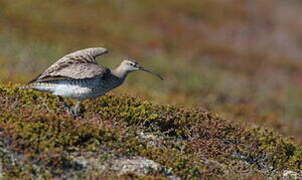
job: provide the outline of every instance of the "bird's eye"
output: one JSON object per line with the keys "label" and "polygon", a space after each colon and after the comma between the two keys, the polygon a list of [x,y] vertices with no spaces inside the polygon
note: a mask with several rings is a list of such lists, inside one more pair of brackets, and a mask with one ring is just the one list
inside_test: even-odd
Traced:
{"label": "bird's eye", "polygon": [[129,66],[136,67],[138,65],[136,63],[130,62],[128,64]]}

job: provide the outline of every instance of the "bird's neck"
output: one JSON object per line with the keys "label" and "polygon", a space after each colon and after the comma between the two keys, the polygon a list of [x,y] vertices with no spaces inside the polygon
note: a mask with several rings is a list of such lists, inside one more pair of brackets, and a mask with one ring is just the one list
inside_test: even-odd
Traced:
{"label": "bird's neck", "polygon": [[128,73],[122,66],[120,66],[118,67],[113,70],[112,69],[112,74],[121,79],[125,79]]}

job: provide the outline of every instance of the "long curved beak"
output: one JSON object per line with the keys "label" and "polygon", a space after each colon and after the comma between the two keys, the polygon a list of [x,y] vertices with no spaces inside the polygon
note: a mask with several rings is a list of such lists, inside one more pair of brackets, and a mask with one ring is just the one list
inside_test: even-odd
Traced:
{"label": "long curved beak", "polygon": [[140,70],[148,72],[156,76],[162,80],[163,80],[163,77],[158,73],[150,69],[140,66],[139,69]]}

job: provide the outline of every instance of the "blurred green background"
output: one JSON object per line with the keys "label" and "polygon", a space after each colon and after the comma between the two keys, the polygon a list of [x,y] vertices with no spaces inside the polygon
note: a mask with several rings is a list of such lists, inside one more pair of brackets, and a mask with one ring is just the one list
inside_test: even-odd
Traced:
{"label": "blurred green background", "polygon": [[205,0],[201,1],[193,0],[167,0],[163,1],[145,0],[65,0],[55,1],[33,0],[0,0],[0,82],[5,83],[9,82],[24,83],[33,78],[58,59],[67,53],[83,48],[99,46],[108,48],[111,53],[98,59],[99,63],[113,68],[124,58],[134,59],[145,66],[161,72],[166,80],[161,81],[143,72],[139,72],[131,74],[123,87],[118,88],[115,92],[139,96],[157,103],[172,104],[179,104],[183,106],[197,107],[217,112],[224,118],[247,126],[256,125],[272,128],[287,136],[294,136],[296,141],[302,145],[302,22],[300,18],[302,14],[302,2],[297,0],[256,0],[252,1],[232,0]]}

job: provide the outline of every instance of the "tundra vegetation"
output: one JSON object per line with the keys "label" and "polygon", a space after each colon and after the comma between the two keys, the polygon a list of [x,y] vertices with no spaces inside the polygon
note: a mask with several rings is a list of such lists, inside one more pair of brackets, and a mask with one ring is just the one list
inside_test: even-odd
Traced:
{"label": "tundra vegetation", "polygon": [[[21,178],[26,175],[32,178],[42,178],[59,177],[63,178],[98,177],[110,177],[117,173],[125,177],[149,178],[153,177],[164,178],[196,178],[201,176],[208,177],[245,177],[256,175],[267,177],[283,177],[284,170],[289,170],[299,172],[302,168],[302,148],[294,144],[289,140],[276,134],[271,131],[255,127],[250,128],[242,127],[238,124],[227,121],[215,114],[196,108],[188,108],[165,105],[157,105],[142,99],[121,95],[110,94],[86,103],[82,113],[84,117],[75,119],[67,115],[64,109],[60,108],[60,104],[54,96],[29,90],[20,91],[16,85],[2,85],[0,89],[1,101],[0,119],[1,131],[1,163],[3,175],[8,178]],[[134,159],[140,159],[139,167],[143,169],[140,174],[136,166],[133,170],[124,171],[125,165],[118,168],[119,164]],[[161,164],[155,167],[142,166],[147,160]]]}
{"label": "tundra vegetation", "polygon": [[[266,0],[245,1],[237,0],[226,1],[212,0],[196,1],[166,0],[159,3],[151,0],[141,1],[137,0],[129,1],[120,0],[104,1],[93,0],[85,1],[64,0],[58,1],[27,0],[19,1],[0,0],[0,78],[1,168],[5,177],[81,177],[89,175],[93,177],[114,177],[123,174],[124,178],[188,178],[203,175],[210,178],[255,177],[261,178],[279,176],[301,171],[302,97],[302,62],[301,23],[297,17],[301,16],[302,3],[298,1]],[[98,59],[99,63],[113,68],[126,56],[136,60],[147,67],[151,67],[163,73],[165,78],[163,82],[142,73],[131,75],[124,86],[105,96],[85,103],[84,118],[75,120],[66,115],[54,96],[31,91],[19,91],[18,87],[36,76],[57,59],[67,53],[75,50],[95,46],[103,46],[110,50],[110,54]],[[125,174],[117,164],[144,164],[149,168],[133,169]]]}

